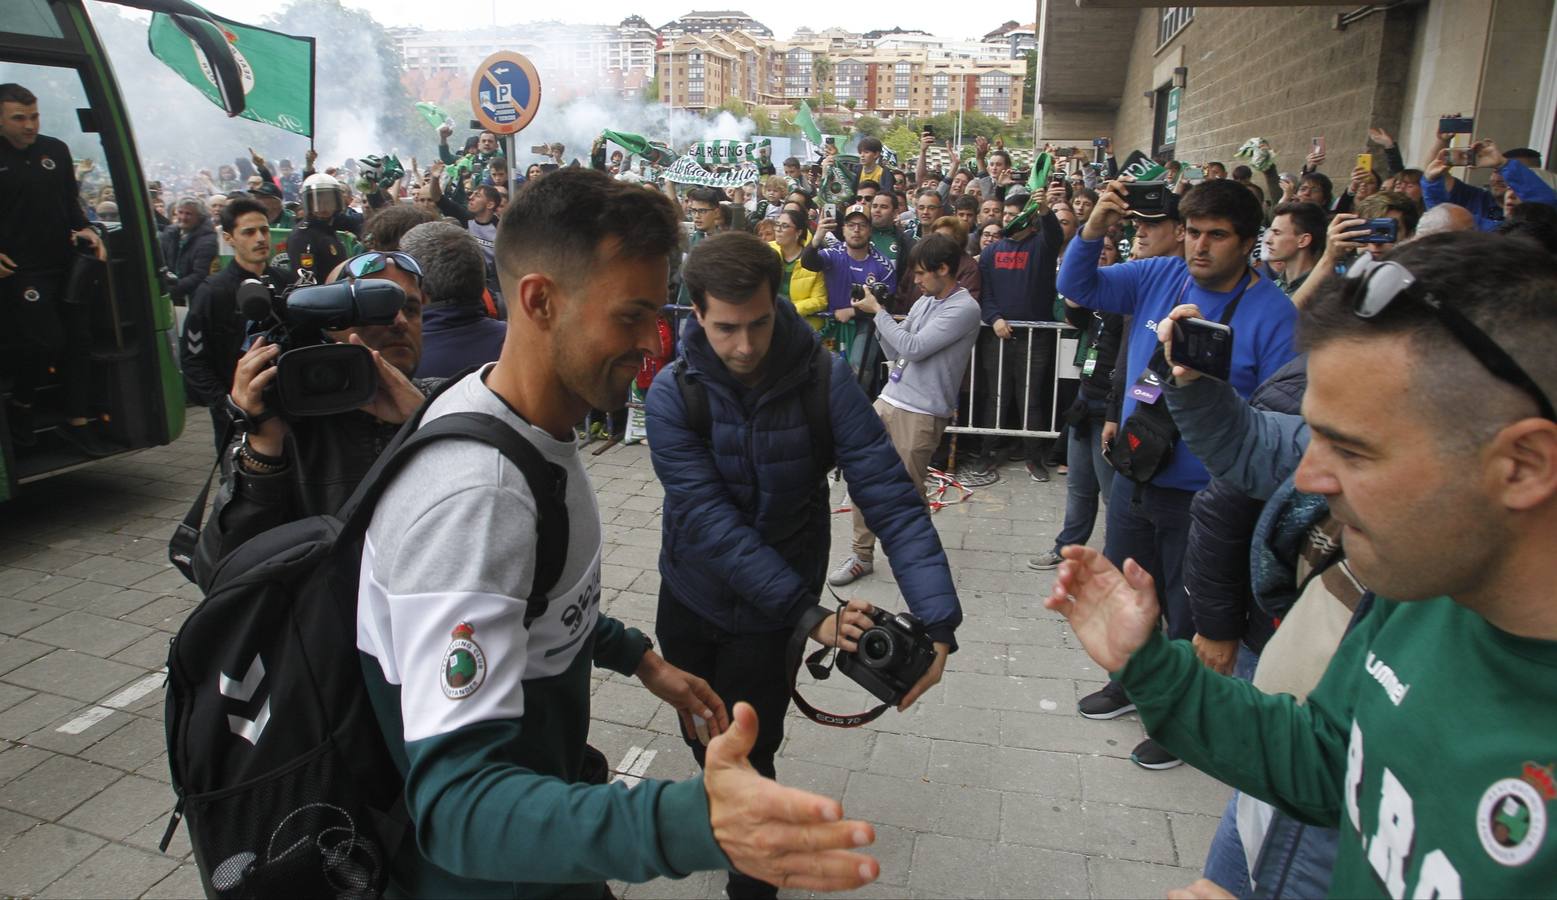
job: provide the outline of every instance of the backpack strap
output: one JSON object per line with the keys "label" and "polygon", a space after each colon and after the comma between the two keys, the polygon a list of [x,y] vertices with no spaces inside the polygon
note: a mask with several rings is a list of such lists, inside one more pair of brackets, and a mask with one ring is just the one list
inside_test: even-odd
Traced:
{"label": "backpack strap", "polygon": [[805,419],[807,423],[817,467],[824,475],[835,466],[835,449],[830,414],[830,388],[833,356],[818,342],[814,347],[810,362],[811,376],[802,397]]}
{"label": "backpack strap", "polygon": [[673,365],[674,377],[681,395],[685,412],[685,422],[688,428],[706,442],[710,440],[712,423],[707,388],[695,380],[687,377],[687,366],[685,357],[679,357]]}
{"label": "backpack strap", "polygon": [[520,470],[530,489],[537,509],[535,568],[524,617],[526,627],[545,613],[549,602],[546,595],[555,586],[567,561],[569,518],[566,502],[567,479],[565,470],[547,461],[537,448],[500,419],[483,413],[461,412],[441,416],[426,426],[409,430],[420,424],[420,413],[407,424],[369,472],[339,515],[345,524],[342,534],[354,537],[365,533],[378,499],[404,465],[425,445],[448,438],[473,439],[496,449]]}

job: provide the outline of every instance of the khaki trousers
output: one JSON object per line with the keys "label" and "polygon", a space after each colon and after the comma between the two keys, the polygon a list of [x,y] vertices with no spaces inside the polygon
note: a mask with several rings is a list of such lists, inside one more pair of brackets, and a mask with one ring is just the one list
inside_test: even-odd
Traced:
{"label": "khaki trousers", "polygon": [[[949,418],[907,412],[879,398],[874,402],[874,409],[881,418],[890,440],[922,499],[925,495],[925,481],[930,461],[949,422]],[[858,504],[854,502],[853,521],[853,552],[861,561],[873,562],[875,535],[867,526]]]}

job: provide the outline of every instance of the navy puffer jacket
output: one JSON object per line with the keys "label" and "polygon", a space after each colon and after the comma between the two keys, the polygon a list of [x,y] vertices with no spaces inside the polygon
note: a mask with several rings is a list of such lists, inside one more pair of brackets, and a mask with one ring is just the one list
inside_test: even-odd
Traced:
{"label": "navy puffer jacket", "polygon": [[[670,593],[704,619],[730,633],[763,633],[792,628],[807,607],[818,603],[829,557],[831,511],[824,464],[816,462],[802,400],[811,378],[811,356],[819,338],[788,304],[779,304],[766,382],[750,390],[735,380],[713,352],[697,320],[688,321],[681,343],[687,376],[706,387],[712,428],[707,438],[691,430],[673,366],[660,371],[647,395],[646,404],[652,463],[665,492],[660,573]],[[882,542],[909,609],[925,622],[933,638],[955,647],[953,633],[962,616],[945,554],[925,506],[891,444],[881,422],[844,360],[833,356],[829,403],[836,462],[848,482],[852,500]]]}

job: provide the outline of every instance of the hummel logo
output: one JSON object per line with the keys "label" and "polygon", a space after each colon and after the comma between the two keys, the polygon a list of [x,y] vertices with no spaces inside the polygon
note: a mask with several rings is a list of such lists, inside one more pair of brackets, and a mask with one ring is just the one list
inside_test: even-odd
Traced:
{"label": "hummel logo", "polygon": [[[264,679],[265,670],[260,656],[256,655],[240,683],[223,673],[219,673],[219,692],[224,696],[245,703],[251,700]],[[268,696],[253,720],[230,714],[227,716],[231,732],[256,745],[270,718],[270,704]]]}
{"label": "hummel logo", "polygon": [[186,334],[186,340],[187,346],[191,355],[198,355],[203,352],[203,331],[189,330]]}

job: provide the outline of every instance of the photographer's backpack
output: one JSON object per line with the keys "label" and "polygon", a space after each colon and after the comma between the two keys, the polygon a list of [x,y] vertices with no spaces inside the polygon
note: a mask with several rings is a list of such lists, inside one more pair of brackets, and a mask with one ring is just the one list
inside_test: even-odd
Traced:
{"label": "photographer's backpack", "polygon": [[316,516],[278,526],[243,544],[219,563],[206,597],[180,628],[170,650],[165,716],[172,783],[179,798],[161,846],[165,850],[181,818],[185,818],[203,886],[210,897],[377,897],[384,891],[393,854],[414,851],[402,782],[372,707],[356,643],[357,590],[362,542],[377,500],[405,463],[423,446],[445,438],[474,439],[495,447],[523,473],[538,506],[536,573],[524,624],[541,615],[567,555],[566,475],[500,419],[476,413],[454,413],[417,428],[431,398],[393,439],[337,516]]}
{"label": "photographer's backpack", "polygon": [[[810,378],[802,388],[801,401],[813,448],[813,457],[821,474],[825,474],[835,467],[835,451],[830,414],[830,388],[832,369],[832,354],[817,342],[809,359]],[[683,402],[686,427],[706,442],[711,441],[712,421],[707,388],[697,380],[686,377],[686,357],[678,357],[672,365],[672,372]]]}

